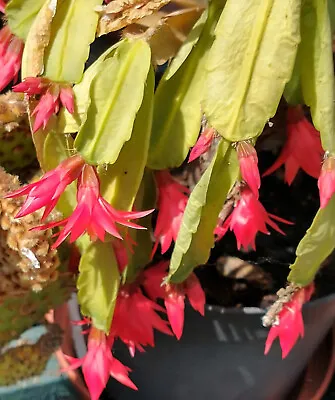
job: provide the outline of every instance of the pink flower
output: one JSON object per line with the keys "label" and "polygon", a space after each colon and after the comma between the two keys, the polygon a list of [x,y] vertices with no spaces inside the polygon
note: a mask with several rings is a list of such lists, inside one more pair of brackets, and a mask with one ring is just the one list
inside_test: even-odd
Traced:
{"label": "pink flower", "polygon": [[254,147],[249,143],[244,141],[237,144],[237,153],[239,161],[241,174],[243,180],[247,183],[249,187],[257,198],[259,197],[258,189],[260,188],[260,177],[258,167],[258,160],[257,153]]}
{"label": "pink flower", "polygon": [[302,315],[302,308],[303,304],[309,301],[315,288],[313,283],[298,290],[293,296],[290,301],[285,304],[279,314],[277,323],[272,326],[270,330],[266,342],[264,355],[268,354],[274,340],[278,337],[282,351],[282,358],[284,359],[292,349],[300,336],[304,337],[304,325]]}
{"label": "pink flower", "polygon": [[288,224],[293,224],[286,220],[269,213],[265,209],[253,193],[250,188],[244,187],[242,190],[241,196],[234,210],[224,222],[222,226],[217,226],[214,232],[218,237],[218,241],[222,238],[229,228],[235,234],[237,241],[238,249],[242,248],[247,249],[250,247],[255,250],[255,240],[257,232],[259,231],[265,234],[270,234],[266,226],[269,225],[274,229],[284,235],[284,233],[272,219]]}
{"label": "pink flower", "polygon": [[293,181],[300,167],[308,174],[315,178],[319,177],[323,152],[319,133],[313,126],[304,116],[301,106],[296,107],[291,107],[288,109],[287,120],[287,140],[277,160],[262,176],[267,176],[273,172],[285,163],[285,181],[290,185]]}
{"label": "pink flower", "polygon": [[5,13],[6,1],[4,0],[0,0],[0,12]]}
{"label": "pink flower", "polygon": [[165,171],[157,171],[155,175],[158,188],[158,207],[159,211],[154,234],[156,241],[152,254],[156,251],[159,241],[161,245],[161,253],[164,254],[169,248],[173,240],[176,240],[180,227],[183,215],[188,199],[187,193],[189,193],[188,189],[174,180],[168,171],[164,170]]}
{"label": "pink flower", "polygon": [[0,90],[2,90],[12,81],[17,79],[17,76],[21,67],[22,56],[24,45],[23,41],[11,33],[10,29],[7,24],[5,27],[0,30],[0,66],[1,70],[0,81]]}
{"label": "pink flower", "polygon": [[127,367],[123,365],[120,361],[113,357],[111,350],[113,343],[113,338],[111,337],[106,338],[105,333],[93,327],[92,326],[88,340],[88,349],[86,354],[83,358],[79,359],[68,356],[65,356],[71,365],[68,369],[75,369],[81,366],[85,381],[87,385],[92,400],[99,400],[101,394],[107,383],[110,375],[111,376],[122,384],[132,389],[137,390],[137,388],[131,380],[128,375],[131,370]]}
{"label": "pink flower", "polygon": [[98,238],[104,242],[105,231],[117,238],[122,239],[116,228],[115,223],[125,226],[137,229],[147,229],[128,221],[130,219],[135,219],[143,217],[151,213],[153,210],[138,212],[124,212],[115,210],[100,194],[100,182],[95,167],[85,164],[82,169],[78,179],[77,200],[78,204],[70,217],[57,222],[52,222],[42,226],[33,229],[38,230],[53,228],[57,226],[65,226],[58,234],[58,238],[51,248],[57,248],[69,235],[71,244],[87,231],[92,241],[94,241]]}
{"label": "pink flower", "polygon": [[130,285],[124,285],[121,289],[118,296],[115,308],[111,329],[111,335],[118,337],[128,346],[131,355],[134,356],[135,350],[144,351],[143,346],[154,346],[154,328],[163,333],[170,335],[171,333],[167,323],[156,312],[164,312],[163,308],[145,296],[143,294],[140,288],[135,283]]}
{"label": "pink flower", "polygon": [[320,208],[325,208],[335,191],[335,158],[332,156],[328,156],[325,160],[323,164],[320,176],[318,180],[318,185],[320,196]]}
{"label": "pink flower", "polygon": [[164,299],[164,303],[166,308],[169,321],[173,331],[178,340],[181,338],[183,332],[184,320],[184,308],[185,296],[187,296],[192,307],[202,315],[204,315],[205,295],[196,275],[192,273],[183,283],[177,284],[170,283],[166,285],[162,286],[162,281],[166,274],[167,262],[162,262],[146,270],[145,269],[143,285],[149,297],[155,300],[158,298]]}
{"label": "pink flower", "polygon": [[43,220],[49,215],[56,205],[61,195],[69,184],[78,178],[85,163],[79,154],[62,161],[56,168],[45,173],[39,181],[29,184],[5,196],[7,198],[12,198],[27,195],[27,197],[16,218],[19,218],[29,214],[45,206],[45,210],[42,219]]}
{"label": "pink flower", "polygon": [[53,114],[57,114],[61,104],[72,114],[74,111],[74,100],[72,87],[70,85],[57,83],[51,81],[46,78],[38,77],[37,78],[29,77],[19,84],[12,88],[14,92],[24,92],[29,96],[40,95],[39,103],[35,108],[32,114],[35,118],[33,129],[33,133],[42,128],[45,129],[50,118]]}
{"label": "pink flower", "polygon": [[215,130],[212,128],[206,128],[201,134],[198,140],[193,148],[190,153],[188,162],[191,162],[196,159],[200,156],[208,151],[215,136]]}

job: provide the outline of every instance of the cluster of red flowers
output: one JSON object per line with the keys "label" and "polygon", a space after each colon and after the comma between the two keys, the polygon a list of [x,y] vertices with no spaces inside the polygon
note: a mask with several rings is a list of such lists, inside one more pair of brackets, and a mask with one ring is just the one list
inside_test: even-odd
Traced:
{"label": "cluster of red flowers", "polygon": [[[109,336],[92,326],[89,331],[87,354],[81,359],[66,357],[70,363],[70,370],[82,366],[83,374],[91,396],[92,400],[97,400],[107,383],[110,375],[121,383],[137,391],[137,388],[128,375],[131,370],[113,357],[111,350],[115,339],[120,339],[128,348],[132,357],[136,351],[145,352],[144,346],[154,346],[154,329],[171,336],[173,331],[178,340],[182,336],[184,320],[184,306],[185,296],[187,296],[192,307],[204,316],[205,295],[196,276],[192,273],[186,281],[180,284],[169,284],[162,287],[162,282],[167,272],[168,262],[164,261],[145,270],[139,277],[138,281],[131,284],[125,284],[120,288],[116,303]],[[156,303],[157,298],[164,299],[165,308]],[[86,318],[82,323],[91,323]],[[162,317],[166,314],[167,320]]]}
{"label": "cluster of red flowers", "polygon": [[[30,96],[39,96],[39,102],[32,113],[35,118],[33,129],[34,133],[41,128],[45,129],[50,118],[53,114],[57,114],[61,104],[72,114],[74,111],[74,103],[72,87],[70,84],[53,82],[46,78],[38,77],[28,77],[21,83],[13,87],[13,92],[23,92]],[[21,66],[22,58],[24,47],[23,41],[12,33],[9,26],[5,25],[0,31],[0,65],[1,69],[0,80],[0,92],[13,81],[16,82]],[[5,13],[6,1],[0,0],[0,12]]]}
{"label": "cluster of red flowers", "polygon": [[39,230],[63,226],[65,227],[58,233],[58,238],[52,248],[58,247],[69,235],[71,244],[87,231],[92,241],[99,239],[104,242],[106,232],[119,239],[122,239],[116,227],[115,223],[132,228],[146,229],[128,220],[144,217],[154,211],[152,210],[141,212],[125,212],[116,210],[100,195],[100,183],[96,168],[86,163],[80,155],[75,155],[60,163],[54,170],[49,171],[38,181],[27,185],[11,193],[7,194],[6,198],[11,198],[26,195],[28,196],[16,217],[21,217],[31,213],[41,208],[45,207],[42,219],[43,221],[55,207],[61,195],[69,184],[77,179],[77,205],[71,216],[60,221],[51,222],[33,229]]}
{"label": "cluster of red flowers", "polygon": [[71,114],[74,112],[74,101],[72,87],[68,84],[62,83],[62,84],[53,82],[46,78],[41,77],[31,78],[33,77],[24,79],[20,84],[13,87],[13,92],[24,92],[28,97],[39,95],[40,97],[39,101],[32,114],[35,118],[33,128],[33,132],[35,132],[42,128],[45,129],[50,118],[53,114],[57,114],[62,104]]}

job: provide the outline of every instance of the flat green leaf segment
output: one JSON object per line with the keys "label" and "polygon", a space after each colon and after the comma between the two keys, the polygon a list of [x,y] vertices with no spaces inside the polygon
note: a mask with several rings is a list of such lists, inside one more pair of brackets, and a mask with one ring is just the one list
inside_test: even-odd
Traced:
{"label": "flat green leaf segment", "polygon": [[[207,55],[214,38],[214,29],[219,18],[221,9],[223,8],[222,1],[212,1],[208,10],[203,13],[198,22],[190,33],[188,39],[181,48],[179,52],[163,76],[161,80],[155,95],[155,101],[153,125],[149,154],[148,167],[155,169],[163,169],[178,166],[184,161],[190,148],[196,142],[200,129],[202,113],[200,102],[204,83],[204,66]],[[190,43],[195,43],[193,50]]]}
{"label": "flat green leaf segment", "polygon": [[81,81],[77,84],[73,86],[74,97],[75,101],[75,109],[73,114],[70,114],[65,107],[62,107],[59,114],[58,123],[58,131],[65,133],[74,133],[78,131],[82,123],[86,118],[87,109],[90,104],[90,89],[93,80],[98,73],[103,70],[103,61],[112,56],[114,51],[119,46],[119,41],[118,43],[106,50],[84,73]]}
{"label": "flat green leaf segment", "polygon": [[98,241],[89,245],[85,250],[81,257],[79,268],[80,274],[77,282],[78,294],[78,299],[83,315],[92,317],[93,326],[108,333],[110,328],[120,281],[118,269],[113,249],[110,242],[103,243]]}
{"label": "flat green leaf segment", "polygon": [[302,60],[301,59],[300,52],[301,48],[298,48],[298,51],[294,67],[290,81],[286,84],[283,95],[288,104],[295,106],[299,105],[304,103],[302,92],[301,83],[301,64]]}
{"label": "flat green leaf segment", "polygon": [[95,164],[113,164],[117,159],[123,145],[130,139],[136,115],[141,105],[151,60],[151,54],[149,46],[145,41],[140,40],[134,41],[124,40],[115,51],[112,57],[104,61],[104,68],[95,77],[91,85],[90,95],[91,101],[87,111],[87,117],[80,128],[74,145],[88,163]]}
{"label": "flat green leaf segment", "polygon": [[[44,143],[44,154],[42,167],[44,171],[48,171],[55,168],[63,161],[68,158],[71,154],[71,149],[73,149],[73,140],[70,135],[66,135],[60,134],[54,131],[50,131],[47,136]],[[65,191],[62,195],[57,203],[57,209],[62,213],[64,217],[71,215],[73,211],[77,204],[76,199],[76,183],[74,182],[67,187]]]}
{"label": "flat green leaf segment", "polygon": [[335,196],[333,196],[326,207],[318,211],[311,226],[304,237],[299,244],[296,251],[297,258],[292,266],[291,264],[291,271],[288,277],[288,281],[304,286],[312,282],[322,263],[333,250],[335,246],[335,228],[334,224],[335,218]]}
{"label": "flat green leaf segment", "polygon": [[148,154],[149,143],[152,123],[154,88],[154,73],[152,68],[148,75],[148,80],[145,89],[142,104],[136,116],[132,134],[130,140],[125,143],[115,163],[106,167],[99,167],[99,173],[101,181],[101,192],[104,198],[108,201],[117,209],[127,211],[131,211],[136,196],[143,176]]}
{"label": "flat green leaf segment", "polygon": [[8,24],[12,32],[17,36],[24,40],[26,40],[29,31],[32,24],[38,13],[44,4],[46,0],[11,0],[6,7],[6,17],[8,21]]}
{"label": "flat green leaf segment", "polygon": [[218,220],[218,216],[226,199],[227,195],[238,177],[239,169],[236,152],[228,142],[222,141],[219,146],[217,154],[194,189],[191,194],[185,210],[181,226],[171,259],[169,276],[172,282],[183,282],[196,266],[204,263],[209,259],[210,251],[214,244],[214,230]]}
{"label": "flat green leaf segment", "polygon": [[306,0],[303,2],[301,22],[301,33],[302,39],[299,52],[301,59],[301,78],[302,90],[305,103],[310,106],[313,122],[315,126],[320,132],[323,149],[335,154],[335,150],[334,95],[334,75],[331,28],[328,11],[328,4],[327,0]]}
{"label": "flat green leaf segment", "polygon": [[329,0],[328,3],[328,8],[330,20],[331,26],[331,30],[333,34],[335,31],[335,0]]}
{"label": "flat green leaf segment", "polygon": [[207,74],[203,99],[204,112],[210,124],[226,139],[232,141],[239,141],[255,137],[261,133],[267,120],[275,114],[278,105],[285,86],[291,76],[300,37],[300,20],[301,0],[228,0],[217,25],[215,32],[216,37],[209,53],[206,66]]}
{"label": "flat green leaf segment", "polygon": [[50,42],[45,55],[45,75],[49,78],[55,81],[65,81],[75,83],[80,81],[84,70],[84,66],[89,54],[89,45],[94,41],[98,20],[98,14],[94,11],[94,7],[101,4],[101,0],[59,0],[57,6],[56,14],[52,22]]}

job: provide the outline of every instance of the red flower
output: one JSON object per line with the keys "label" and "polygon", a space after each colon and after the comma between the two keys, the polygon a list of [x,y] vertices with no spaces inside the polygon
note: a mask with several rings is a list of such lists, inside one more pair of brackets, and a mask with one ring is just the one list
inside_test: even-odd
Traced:
{"label": "red flower", "polygon": [[93,327],[92,326],[88,340],[88,349],[86,354],[83,358],[79,359],[68,356],[65,356],[71,365],[68,369],[75,369],[81,366],[85,381],[87,385],[92,400],[99,400],[101,394],[107,383],[110,375],[111,376],[122,384],[136,390],[138,389],[131,380],[128,375],[131,370],[127,367],[123,365],[120,361],[113,357],[111,350],[113,343],[112,337],[106,338],[106,335],[101,331]]}
{"label": "red flower", "polygon": [[320,195],[320,208],[325,208],[335,191],[335,158],[331,156],[326,158],[323,164],[320,176],[318,182],[319,191]]}
{"label": "red flower", "polygon": [[159,211],[154,234],[156,241],[152,254],[156,251],[159,241],[161,245],[161,253],[164,254],[169,248],[173,240],[176,240],[185,208],[188,200],[187,193],[189,193],[188,189],[174,180],[168,171],[164,170],[165,171],[157,171],[155,175],[158,188],[158,205]]}
{"label": "red flower", "polygon": [[289,353],[294,346],[300,336],[304,337],[304,325],[301,311],[303,304],[309,301],[314,291],[314,283],[298,290],[293,296],[290,301],[285,304],[284,305],[278,316],[278,321],[271,328],[268,335],[265,346],[265,356],[269,352],[273,342],[278,336],[280,343],[282,351],[282,358],[284,359]]}
{"label": "red flower", "polygon": [[269,213],[265,209],[253,193],[250,188],[244,187],[241,194],[241,197],[233,211],[225,221],[222,226],[217,226],[214,232],[218,237],[218,241],[222,238],[228,229],[233,230],[237,240],[238,249],[242,248],[247,249],[250,247],[255,250],[255,240],[257,232],[259,231],[265,234],[270,234],[266,226],[269,225],[274,229],[284,235],[285,234],[272,219],[288,224],[293,224],[286,220]]}
{"label": "red flower", "polygon": [[115,255],[119,270],[120,273],[123,273],[124,270],[127,266],[129,262],[128,255],[129,251],[132,255],[134,252],[133,247],[137,245],[137,244],[132,238],[129,233],[127,233],[124,241],[121,240],[116,238],[112,241],[112,245],[114,250]]}
{"label": "red flower", "polygon": [[285,163],[285,181],[290,185],[293,181],[300,167],[308,174],[315,178],[319,177],[323,152],[319,133],[313,126],[304,116],[301,106],[296,107],[291,107],[288,109],[287,120],[287,140],[277,160],[262,176],[267,176],[273,172]]}
{"label": "red flower", "polygon": [[10,198],[18,197],[24,195],[28,195],[16,218],[22,217],[44,207],[45,209],[42,220],[46,218],[54,208],[60,197],[68,185],[78,178],[85,163],[79,154],[62,161],[56,168],[45,173],[39,181],[27,185],[13,192],[6,195],[5,197]]}
{"label": "red flower", "polygon": [[215,136],[215,130],[212,128],[206,128],[201,134],[198,140],[193,148],[190,153],[188,162],[191,162],[196,159],[201,155],[207,152],[208,151]]}
{"label": "red flower", "polygon": [[124,285],[121,289],[118,296],[115,308],[111,329],[111,335],[118,337],[128,346],[131,355],[134,356],[135,350],[144,351],[143,346],[154,346],[154,328],[163,333],[170,335],[171,333],[167,323],[156,313],[166,311],[153,301],[143,295],[142,290],[135,284],[131,285]]}
{"label": "red flower", "polygon": [[57,114],[61,104],[72,114],[74,111],[74,100],[72,88],[70,85],[57,83],[51,81],[46,78],[37,77],[37,78],[28,77],[19,84],[12,88],[14,92],[24,92],[29,96],[40,95],[39,103],[35,108],[32,114],[35,118],[33,129],[33,133],[42,128],[45,129],[50,118],[53,114]]}
{"label": "red flower", "polygon": [[181,338],[183,332],[184,320],[184,306],[185,296],[187,296],[192,307],[202,315],[204,315],[205,295],[196,275],[192,273],[183,283],[177,284],[170,283],[166,285],[162,286],[162,282],[166,274],[167,262],[162,262],[144,271],[144,280],[143,285],[150,298],[154,300],[158,298],[163,298],[167,312],[168,318],[174,333],[178,340]]}
{"label": "red flower", "polygon": [[104,242],[105,231],[117,238],[122,239],[116,228],[115,223],[129,227],[139,229],[147,229],[127,220],[144,217],[154,210],[139,212],[124,212],[115,210],[100,194],[100,182],[95,167],[85,164],[81,172],[78,180],[77,199],[78,204],[70,217],[57,222],[52,222],[40,227],[34,228],[36,230],[47,229],[59,226],[65,226],[58,234],[58,238],[52,247],[56,249],[69,235],[71,244],[87,231],[92,241],[98,238]]}
{"label": "red flower", "polygon": [[0,30],[0,66],[1,70],[0,83],[0,90],[2,90],[12,81],[17,79],[17,76],[21,67],[21,63],[24,44],[23,41],[11,33],[10,29],[7,24],[5,27]]}
{"label": "red flower", "polygon": [[258,189],[260,188],[260,177],[258,167],[258,160],[257,153],[255,149],[252,145],[247,142],[243,141],[238,143],[237,147],[237,151],[242,179],[247,183],[249,187],[257,198],[259,197]]}

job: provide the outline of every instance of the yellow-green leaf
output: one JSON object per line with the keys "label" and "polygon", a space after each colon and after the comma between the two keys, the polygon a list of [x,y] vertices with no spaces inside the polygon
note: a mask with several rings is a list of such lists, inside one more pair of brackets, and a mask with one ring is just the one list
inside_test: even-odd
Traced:
{"label": "yellow-green leaf", "polygon": [[75,83],[80,81],[83,73],[85,63],[89,54],[90,44],[94,41],[98,20],[98,14],[94,11],[94,7],[101,4],[101,0],[59,0],[55,16],[52,22],[50,42],[45,55],[45,75],[49,78],[55,81],[65,81]]}
{"label": "yellow-green leaf", "polygon": [[192,51],[188,42],[181,49],[163,76],[156,91],[152,134],[149,152],[148,167],[155,169],[163,169],[178,166],[184,161],[190,148],[196,142],[200,129],[202,114],[200,101],[204,87],[204,66],[208,51],[213,41],[214,29],[222,8],[222,1],[211,1],[207,17],[207,10],[200,19],[199,25],[189,35],[190,44],[194,41],[193,35],[201,29],[202,32]]}
{"label": "yellow-green leaf", "polygon": [[75,147],[88,162],[94,164],[113,164],[117,159],[123,145],[130,139],[136,114],[141,106],[146,81],[150,65],[150,49],[147,43],[141,40],[136,41],[124,40],[115,51],[112,57],[104,61],[102,70],[93,79],[90,92],[91,102],[87,111],[87,117],[80,129],[75,141]]}
{"label": "yellow-green leaf", "polygon": [[[73,148],[73,140],[70,135],[66,135],[60,134],[54,131],[50,131],[48,134],[44,143],[44,153],[43,162],[41,166],[45,172],[55,168],[64,160],[71,156],[71,151]],[[64,217],[71,215],[76,205],[76,183],[74,182],[70,185],[69,185],[63,194],[60,198],[57,204],[57,209],[62,213]]]}
{"label": "yellow-green leaf", "polygon": [[38,13],[29,31],[26,41],[22,58],[22,62],[21,75],[22,79],[28,77],[35,77],[43,73],[44,69],[44,56],[45,50],[49,43],[51,28],[51,22],[54,17],[57,5],[57,0],[46,0],[43,6]]}
{"label": "yellow-green leaf", "polygon": [[286,85],[283,93],[286,101],[293,106],[303,104],[303,99],[301,85],[301,53],[298,48],[298,51],[294,67],[290,81]]}
{"label": "yellow-green leaf", "polygon": [[149,143],[151,131],[153,107],[154,79],[154,73],[152,68],[148,75],[148,79],[145,88],[142,104],[136,116],[132,133],[131,138],[123,147],[115,163],[108,166],[99,168],[99,173],[101,181],[101,192],[104,198],[108,201],[117,209],[127,211],[131,211],[136,196],[143,176],[147,159]]}
{"label": "yellow-green leaf", "polygon": [[206,8],[203,12],[188,35],[185,41],[180,48],[178,52],[167,69],[162,79],[167,80],[171,78],[185,61],[198,41],[203,30],[208,16],[208,11]]}
{"label": "yellow-green leaf", "polygon": [[110,242],[104,242],[97,241],[89,245],[85,250],[81,257],[79,268],[80,274],[77,282],[78,294],[78,301],[81,307],[81,311],[83,315],[91,317],[93,326],[108,333],[109,331],[112,319],[120,281],[118,268],[113,249]]}
{"label": "yellow-green leaf", "polygon": [[215,40],[209,53],[206,67],[207,75],[203,100],[204,111],[209,122],[222,136],[231,141],[239,141],[255,137],[261,133],[267,120],[274,115],[286,84],[291,77],[300,36],[300,20],[301,0],[228,0],[217,25],[215,32]]}
{"label": "yellow-green leaf", "polygon": [[302,39],[300,47],[301,55],[301,80],[303,96],[306,104],[310,106],[313,122],[316,128],[320,131],[321,139],[324,150],[329,151],[335,154],[335,125],[334,120],[335,116],[334,111],[334,74],[331,27],[328,12],[328,4],[327,0],[305,0],[303,4],[301,22],[301,33]]}
{"label": "yellow-green leaf", "polygon": [[328,7],[330,20],[332,33],[334,33],[335,31],[335,1],[333,0],[329,0],[328,3]]}
{"label": "yellow-green leaf", "polygon": [[8,24],[12,32],[17,36],[24,40],[26,40],[29,31],[31,27],[34,20],[44,4],[46,0],[12,0],[7,3],[6,8],[6,17],[8,21]]}
{"label": "yellow-green leaf", "polygon": [[334,223],[335,219],[335,197],[333,196],[325,208],[318,211],[311,226],[304,237],[299,244],[296,251],[297,258],[292,266],[291,264],[291,271],[288,277],[288,281],[304,286],[312,282],[323,261],[331,254],[335,246],[335,227]]}
{"label": "yellow-green leaf", "polygon": [[58,131],[65,133],[73,133],[78,131],[82,123],[86,117],[86,113],[90,102],[90,90],[91,84],[94,78],[103,67],[103,61],[112,55],[114,50],[117,48],[120,42],[106,50],[84,73],[81,81],[73,87],[75,103],[75,109],[73,114],[70,114],[65,107],[62,107],[59,114],[58,123]]}
{"label": "yellow-green leaf", "polygon": [[169,277],[174,282],[182,282],[192,271],[197,266],[206,262],[210,254],[210,251],[214,244],[214,230],[218,220],[218,216],[226,199],[227,195],[238,177],[239,171],[239,167],[235,150],[226,141],[222,141],[218,148],[217,154],[192,192],[186,207],[179,232],[171,259]]}

